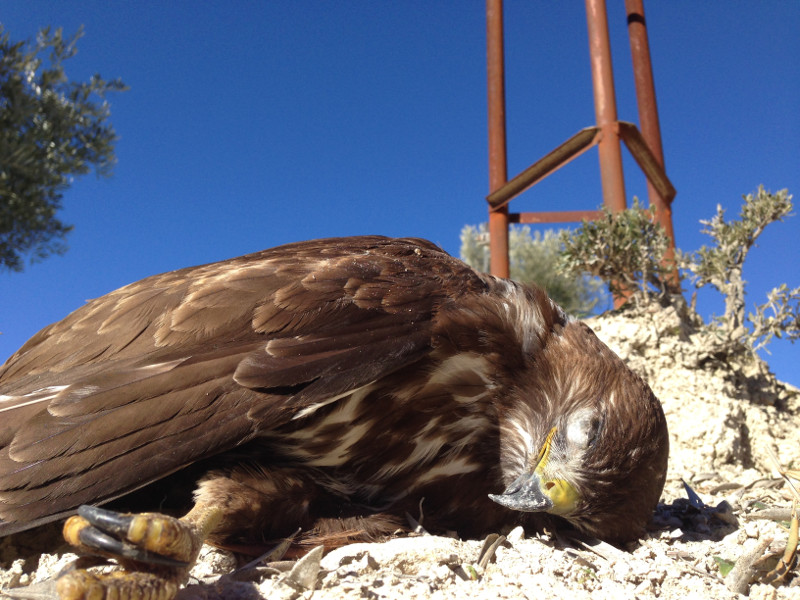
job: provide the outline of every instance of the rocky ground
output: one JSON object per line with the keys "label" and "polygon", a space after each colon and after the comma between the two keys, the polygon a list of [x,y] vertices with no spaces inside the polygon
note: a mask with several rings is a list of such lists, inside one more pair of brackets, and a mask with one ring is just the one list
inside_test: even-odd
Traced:
{"label": "rocky ground", "polygon": [[[765,584],[764,578],[786,546],[791,504],[789,486],[776,475],[772,453],[784,467],[800,468],[800,390],[777,382],[764,363],[744,356],[735,360],[715,354],[706,335],[686,329],[673,309],[654,309],[637,314],[603,315],[590,323],[600,337],[647,379],[663,403],[671,434],[670,472],[662,500],[654,517],[650,537],[628,551],[587,540],[564,539],[550,534],[528,537],[519,529],[482,541],[465,541],[426,535],[396,539],[380,544],[353,544],[324,556],[314,551],[298,562],[235,572],[233,558],[208,548],[203,552],[191,585],[180,592],[179,598],[303,598],[328,599],[502,598],[546,600],[553,598],[625,598],[681,600],[688,598],[719,598],[800,599],[800,576]],[[39,554],[37,549],[56,542],[55,528],[6,538],[0,546],[0,589],[44,582],[75,557],[65,553]],[[51,589],[46,585],[28,590],[38,598],[47,597]]]}

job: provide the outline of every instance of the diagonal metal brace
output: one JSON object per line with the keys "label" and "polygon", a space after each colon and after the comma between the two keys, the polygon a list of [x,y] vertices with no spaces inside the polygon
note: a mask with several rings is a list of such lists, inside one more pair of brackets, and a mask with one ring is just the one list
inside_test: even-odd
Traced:
{"label": "diagonal metal brace", "polygon": [[660,196],[665,204],[670,204],[676,195],[676,190],[667,176],[661,164],[647,145],[640,131],[633,123],[618,120],[617,125],[619,135],[643,172]]}
{"label": "diagonal metal brace", "polygon": [[587,127],[577,133],[492,193],[486,197],[491,210],[496,210],[506,205],[515,197],[565,164],[598,143],[600,139],[600,127]]}

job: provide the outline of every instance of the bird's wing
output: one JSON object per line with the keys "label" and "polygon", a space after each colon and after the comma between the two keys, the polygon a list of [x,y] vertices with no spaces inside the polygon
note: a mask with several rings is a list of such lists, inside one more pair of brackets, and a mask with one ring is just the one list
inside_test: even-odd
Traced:
{"label": "bird's wing", "polygon": [[91,302],[36,335],[0,368],[0,534],[52,519],[83,503],[112,499],[203,458],[234,447],[310,408],[371,382],[417,360],[430,351],[432,323],[444,297],[481,289],[485,284],[481,277],[428,242],[369,237],[333,239],[294,244],[231,260],[150,277]]}

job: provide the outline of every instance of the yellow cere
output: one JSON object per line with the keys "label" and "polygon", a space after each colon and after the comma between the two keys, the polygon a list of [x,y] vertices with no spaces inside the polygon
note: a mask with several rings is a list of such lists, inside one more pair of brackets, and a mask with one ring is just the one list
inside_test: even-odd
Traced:
{"label": "yellow cere", "polygon": [[553,438],[558,428],[553,427],[548,434],[539,452],[535,473],[539,476],[543,492],[549,497],[554,505],[547,512],[558,515],[565,515],[571,513],[576,507],[580,498],[576,489],[567,480],[559,478],[551,478],[547,476],[549,457]]}

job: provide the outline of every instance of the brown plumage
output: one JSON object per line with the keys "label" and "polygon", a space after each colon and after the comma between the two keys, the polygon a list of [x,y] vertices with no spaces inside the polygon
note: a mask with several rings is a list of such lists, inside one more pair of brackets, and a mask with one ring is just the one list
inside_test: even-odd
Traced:
{"label": "brown plumage", "polygon": [[302,528],[321,533],[339,530],[390,531],[422,505],[425,528],[474,536],[515,524],[541,527],[543,511],[560,516],[582,531],[617,543],[640,537],[664,486],[668,444],[664,413],[649,388],[582,324],[567,317],[540,289],[480,274],[424,240],[359,237],[297,243],[217,263],[152,276],[95,300],[35,335],[0,368],[0,535],[70,515],[79,504],[107,502],[167,476],[197,478],[196,499],[223,507],[225,516],[212,535],[214,542],[235,547],[259,545]]}

